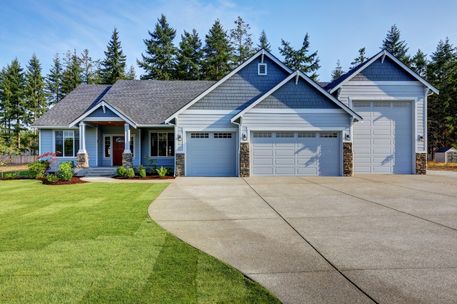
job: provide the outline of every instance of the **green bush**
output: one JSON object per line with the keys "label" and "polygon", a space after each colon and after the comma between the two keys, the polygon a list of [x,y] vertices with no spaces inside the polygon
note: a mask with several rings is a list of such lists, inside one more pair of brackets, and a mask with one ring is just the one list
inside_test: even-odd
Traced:
{"label": "green bush", "polygon": [[127,176],[125,177],[130,178],[134,178],[135,176],[135,172],[133,168],[127,168]]}
{"label": "green bush", "polygon": [[49,168],[49,162],[45,160],[38,160],[28,164],[29,175],[31,178],[40,179],[44,178],[46,170]]}
{"label": "green bush", "polygon": [[18,173],[16,172],[7,172],[3,174],[3,179],[8,180],[17,179],[18,177]]}
{"label": "green bush", "polygon": [[159,177],[163,177],[167,175],[168,171],[168,168],[162,166],[162,168],[161,166],[158,170],[157,168],[156,171],[159,176]]}
{"label": "green bush", "polygon": [[60,180],[58,176],[54,174],[48,174],[46,177],[47,182],[53,184],[51,183],[55,183],[59,181]]}
{"label": "green bush", "polygon": [[127,177],[127,168],[123,166],[121,166],[117,168],[117,176],[122,177]]}
{"label": "green bush", "polygon": [[146,176],[146,170],[141,164],[138,168],[138,173],[141,178],[145,178]]}
{"label": "green bush", "polygon": [[59,168],[57,174],[59,178],[66,181],[70,181],[72,179],[73,175],[73,166],[72,162],[63,162],[59,164]]}

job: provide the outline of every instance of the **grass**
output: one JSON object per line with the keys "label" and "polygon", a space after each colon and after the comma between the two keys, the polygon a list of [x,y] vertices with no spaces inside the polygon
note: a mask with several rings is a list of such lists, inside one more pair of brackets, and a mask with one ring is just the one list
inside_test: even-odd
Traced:
{"label": "grass", "polygon": [[428,169],[433,170],[440,170],[453,171],[457,171],[457,163],[440,163],[432,161],[428,161],[427,166]]}
{"label": "grass", "polygon": [[147,206],[168,185],[160,184],[124,184],[92,183],[61,186],[47,186],[32,180],[15,180],[11,181],[0,181],[0,303],[278,303],[277,299],[260,286],[245,277],[238,271],[188,245],[169,234],[147,217]]}

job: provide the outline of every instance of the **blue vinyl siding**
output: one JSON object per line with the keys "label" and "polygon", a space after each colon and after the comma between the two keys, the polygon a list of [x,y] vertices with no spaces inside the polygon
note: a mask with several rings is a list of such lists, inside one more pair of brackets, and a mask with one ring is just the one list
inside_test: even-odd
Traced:
{"label": "blue vinyl siding", "polygon": [[188,109],[195,110],[242,110],[261,95],[276,85],[289,75],[286,71],[267,57],[264,58],[264,61],[267,65],[268,75],[258,75],[258,64],[261,60],[261,55],[249,64],[219,86],[199,101],[193,105]]}
{"label": "blue vinyl siding", "polygon": [[339,108],[335,103],[330,100],[315,88],[304,80],[300,78],[297,84],[295,78],[294,78],[285,84],[276,91],[254,107],[255,108],[263,108],[282,109],[286,108],[301,109],[317,109],[321,108],[328,109],[335,109]]}
{"label": "blue vinyl siding", "polygon": [[418,80],[408,73],[402,68],[396,64],[393,60],[387,57],[386,56],[383,62],[381,57],[352,78],[351,81],[416,81]]}
{"label": "blue vinyl siding", "polygon": [[89,160],[89,167],[93,167],[97,166],[97,157],[96,140],[97,136],[95,127],[86,127],[86,150],[88,154]]}
{"label": "blue vinyl siding", "polygon": [[53,130],[43,129],[41,129],[40,132],[40,150],[41,154],[47,153],[48,152],[52,152],[54,151],[53,142]]}
{"label": "blue vinyl siding", "polygon": [[105,117],[103,118],[110,117],[118,117],[118,115],[117,115],[113,112],[107,108],[105,106],[105,112],[103,112],[103,108],[101,106],[87,117]]}

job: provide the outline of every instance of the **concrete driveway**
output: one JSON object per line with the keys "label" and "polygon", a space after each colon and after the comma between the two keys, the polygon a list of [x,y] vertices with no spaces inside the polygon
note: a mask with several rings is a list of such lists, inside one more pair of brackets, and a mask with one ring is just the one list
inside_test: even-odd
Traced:
{"label": "concrete driveway", "polygon": [[181,239],[235,267],[270,290],[286,303],[457,303],[457,178],[446,176],[398,176],[377,176],[302,178],[177,178],[150,207],[149,212],[154,220]]}

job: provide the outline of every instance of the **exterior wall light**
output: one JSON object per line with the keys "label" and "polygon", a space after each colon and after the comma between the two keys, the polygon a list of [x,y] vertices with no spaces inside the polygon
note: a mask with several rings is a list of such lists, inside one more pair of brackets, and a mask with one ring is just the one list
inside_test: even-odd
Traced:
{"label": "exterior wall light", "polygon": [[182,135],[180,134],[177,135],[177,140],[180,141],[182,141]]}
{"label": "exterior wall light", "polygon": [[424,136],[422,135],[418,135],[418,141],[424,141]]}
{"label": "exterior wall light", "polygon": [[350,141],[351,139],[351,137],[349,133],[346,133],[345,135],[345,139],[346,141]]}
{"label": "exterior wall light", "polygon": [[243,141],[247,141],[247,137],[246,133],[243,133],[242,135],[242,139]]}

